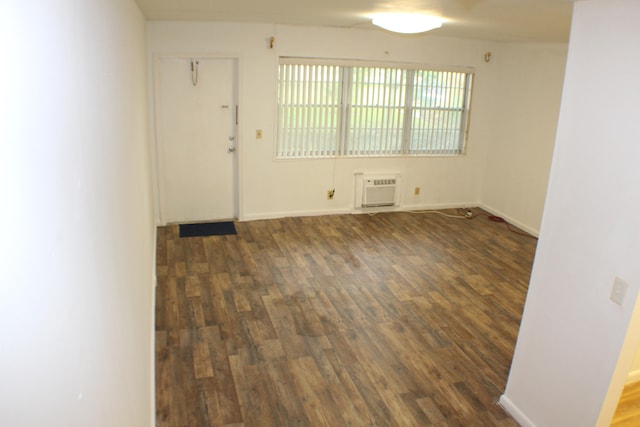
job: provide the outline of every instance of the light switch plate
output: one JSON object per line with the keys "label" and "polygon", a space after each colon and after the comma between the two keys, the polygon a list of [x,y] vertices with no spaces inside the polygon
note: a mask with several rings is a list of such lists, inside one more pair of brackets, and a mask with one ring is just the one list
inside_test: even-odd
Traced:
{"label": "light switch plate", "polygon": [[615,276],[610,296],[610,299],[618,305],[622,305],[629,285],[621,279]]}

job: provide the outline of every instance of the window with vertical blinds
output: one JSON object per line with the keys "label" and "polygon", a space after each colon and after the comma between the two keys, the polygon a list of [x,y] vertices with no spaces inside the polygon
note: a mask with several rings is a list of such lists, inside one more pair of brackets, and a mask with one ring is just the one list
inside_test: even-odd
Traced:
{"label": "window with vertical blinds", "polygon": [[452,155],[463,154],[465,150],[472,79],[472,73],[468,71],[449,71],[379,65],[367,65],[342,63],[336,64],[330,61],[281,58],[279,69],[277,158],[299,158]]}

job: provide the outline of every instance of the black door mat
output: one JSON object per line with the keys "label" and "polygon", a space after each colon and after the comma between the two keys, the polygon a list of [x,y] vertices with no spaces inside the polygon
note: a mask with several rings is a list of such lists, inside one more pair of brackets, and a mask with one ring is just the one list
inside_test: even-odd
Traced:
{"label": "black door mat", "polygon": [[200,223],[192,224],[179,224],[179,233],[181,238],[188,237],[194,237],[220,235],[232,235],[237,233],[233,221],[227,222]]}

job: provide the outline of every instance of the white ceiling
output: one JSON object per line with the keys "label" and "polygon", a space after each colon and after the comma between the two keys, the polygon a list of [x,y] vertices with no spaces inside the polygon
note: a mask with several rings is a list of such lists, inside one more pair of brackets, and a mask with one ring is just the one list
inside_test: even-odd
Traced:
{"label": "white ceiling", "polygon": [[157,20],[250,22],[368,29],[373,27],[370,22],[372,14],[383,12],[420,12],[438,15],[448,20],[444,26],[429,33],[434,35],[504,41],[566,42],[568,38],[573,0],[286,0],[136,0],[148,20]]}

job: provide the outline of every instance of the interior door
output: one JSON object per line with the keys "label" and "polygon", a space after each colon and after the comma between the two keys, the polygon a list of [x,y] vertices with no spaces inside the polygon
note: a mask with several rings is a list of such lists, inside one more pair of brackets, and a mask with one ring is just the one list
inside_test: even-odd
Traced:
{"label": "interior door", "polygon": [[165,57],[156,61],[156,128],[161,216],[163,222],[194,222],[237,218],[236,163],[236,61],[232,59],[188,58]]}

